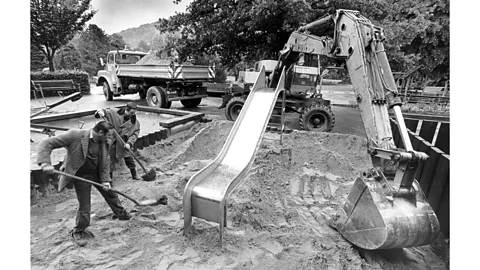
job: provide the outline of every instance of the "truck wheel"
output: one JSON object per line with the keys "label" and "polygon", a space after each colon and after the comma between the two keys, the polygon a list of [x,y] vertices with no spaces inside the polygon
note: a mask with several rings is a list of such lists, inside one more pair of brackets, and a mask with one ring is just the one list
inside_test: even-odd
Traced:
{"label": "truck wheel", "polygon": [[184,107],[189,108],[197,107],[201,102],[202,99],[200,98],[195,98],[197,99],[181,100],[180,101]]}
{"label": "truck wheel", "polygon": [[229,100],[225,108],[225,115],[227,119],[227,120],[234,121],[237,119],[244,105],[245,101],[246,100],[242,97],[233,97],[233,98]]}
{"label": "truck wheel", "polygon": [[147,93],[146,95],[146,90],[143,89],[139,91],[140,100],[141,99],[146,99]]}
{"label": "truck wheel", "polygon": [[305,108],[300,116],[300,128],[309,131],[324,132],[328,132],[332,130],[334,126],[335,120],[334,116],[330,108],[326,106],[319,104],[314,104],[309,107]]}
{"label": "truck wheel", "polygon": [[163,88],[158,86],[153,86],[148,89],[148,90],[146,94],[146,98],[148,106],[152,107],[167,108],[166,96],[165,92]]}
{"label": "truck wheel", "polygon": [[113,99],[113,95],[112,91],[111,91],[107,81],[104,81],[103,84],[103,92],[106,100],[108,101],[112,101]]}

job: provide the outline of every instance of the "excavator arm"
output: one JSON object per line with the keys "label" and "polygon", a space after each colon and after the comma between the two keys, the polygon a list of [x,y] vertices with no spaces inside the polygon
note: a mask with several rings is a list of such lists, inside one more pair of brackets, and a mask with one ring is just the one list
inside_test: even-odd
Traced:
{"label": "excavator arm", "polygon": [[[344,62],[352,83],[368,141],[368,151],[372,160],[372,169],[357,179],[338,220],[336,226],[343,236],[356,245],[366,249],[377,249],[396,248],[429,244],[436,240],[439,230],[439,225],[436,216],[414,178],[419,163],[425,161],[428,157],[425,153],[414,151],[407,130],[401,111],[401,101],[397,94],[396,85],[388,62],[383,44],[384,38],[383,29],[374,25],[357,11],[345,10],[337,10],[335,13],[304,26],[293,32],[280,54],[278,64],[271,77],[270,87],[275,87],[283,67],[287,69],[301,58],[303,54],[314,54],[327,56]],[[397,148],[393,142],[388,110],[392,110],[396,119],[405,150]],[[333,27],[334,37],[320,37],[307,32],[316,27]]]}

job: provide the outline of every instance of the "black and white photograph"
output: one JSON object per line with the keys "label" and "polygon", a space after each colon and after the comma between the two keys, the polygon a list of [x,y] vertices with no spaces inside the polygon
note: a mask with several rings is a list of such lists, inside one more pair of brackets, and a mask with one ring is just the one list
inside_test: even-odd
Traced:
{"label": "black and white photograph", "polygon": [[[475,67],[476,60],[474,22],[460,22],[477,9],[451,6],[449,0],[31,0],[5,12],[3,50],[8,55],[3,71],[14,76],[4,81],[5,118],[10,118],[3,131],[5,183],[3,205],[6,210],[2,227],[10,250],[2,269],[63,270],[139,269],[143,270],[206,269],[282,269],[386,269],[474,269],[475,261],[477,188],[475,122]],[[26,135],[27,117],[31,145],[17,135]],[[451,148],[459,165],[450,165]],[[451,13],[456,12],[452,19],[463,31],[451,27]],[[9,21],[8,13],[22,15]],[[22,108],[29,99],[30,111]],[[451,97],[455,108],[451,118]]]}

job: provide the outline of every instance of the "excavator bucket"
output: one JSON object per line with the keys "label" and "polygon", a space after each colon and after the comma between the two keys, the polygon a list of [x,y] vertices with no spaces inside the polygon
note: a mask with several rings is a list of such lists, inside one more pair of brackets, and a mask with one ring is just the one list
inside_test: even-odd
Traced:
{"label": "excavator bucket", "polygon": [[420,188],[418,182],[414,180],[413,185],[415,192],[414,196],[409,199],[402,197],[396,197],[386,179],[374,179],[363,177],[357,178],[344,206],[340,217],[335,223],[336,229],[349,241],[355,245],[364,249],[370,250],[400,248],[427,245],[433,243],[436,239],[439,233],[440,227],[438,220],[433,210],[427,201],[424,194]]}

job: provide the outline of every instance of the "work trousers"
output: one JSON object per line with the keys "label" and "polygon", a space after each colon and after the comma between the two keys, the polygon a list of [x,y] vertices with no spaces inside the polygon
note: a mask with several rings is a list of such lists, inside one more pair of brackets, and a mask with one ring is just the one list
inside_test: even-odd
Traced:
{"label": "work trousers", "polygon": [[[88,227],[90,223],[91,203],[91,190],[92,184],[78,180],[74,180],[74,186],[79,204],[79,208],[77,212],[76,219],[76,225],[74,228],[74,232],[78,232],[83,231]],[[121,217],[127,215],[126,209],[122,206],[117,194],[110,191],[105,191],[103,188],[95,186],[112,210],[117,217]],[[87,173],[85,174],[76,175],[78,176],[98,183],[100,183],[99,175],[94,173]]]}
{"label": "work trousers", "polygon": [[[116,152],[117,142],[115,142],[110,148],[110,153],[109,151],[110,157],[110,163],[111,161],[110,168],[110,172],[116,171],[115,170],[115,164],[118,160],[116,158]],[[125,158],[124,156],[125,165],[126,165],[128,169],[133,170],[131,169],[136,169],[136,165],[133,157],[131,156],[126,156]]]}

